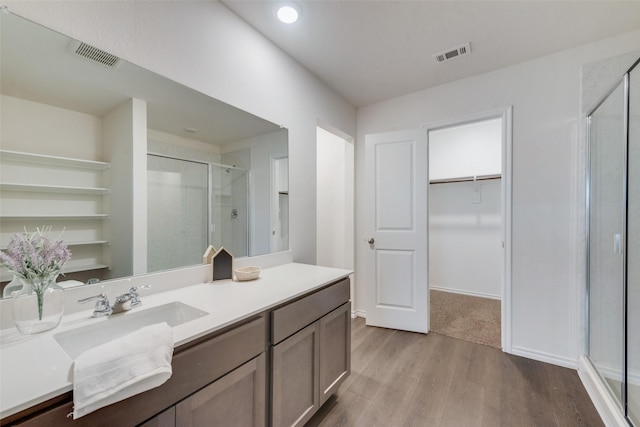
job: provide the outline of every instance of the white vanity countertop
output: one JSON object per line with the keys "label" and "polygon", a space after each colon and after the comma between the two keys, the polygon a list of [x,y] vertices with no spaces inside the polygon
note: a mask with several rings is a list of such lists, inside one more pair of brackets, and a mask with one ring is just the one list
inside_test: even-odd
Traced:
{"label": "white vanity countertop", "polygon": [[[347,277],[352,271],[304,264],[291,263],[263,270],[257,280],[242,282],[223,281],[194,285],[152,295],[141,295],[143,306],[116,316],[124,316],[137,311],[178,301],[205,311],[210,314],[173,328],[175,347],[235,323],[340,279]],[[90,318],[93,309],[64,316],[60,326],[52,330],[33,335],[20,335],[15,328],[1,330],[0,335],[0,419],[72,390],[72,369],[73,361],[54,339],[55,334],[94,323],[108,321],[108,318]]]}

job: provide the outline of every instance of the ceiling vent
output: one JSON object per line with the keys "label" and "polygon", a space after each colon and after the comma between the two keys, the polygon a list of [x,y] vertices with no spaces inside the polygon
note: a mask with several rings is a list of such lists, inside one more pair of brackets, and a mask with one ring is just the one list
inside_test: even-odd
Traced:
{"label": "ceiling vent", "polygon": [[117,68],[123,61],[122,59],[116,56],[97,48],[82,42],[74,40],[72,40],[68,46],[68,50],[76,55],[77,55],[92,62],[100,64],[109,68]]}
{"label": "ceiling vent", "polygon": [[466,43],[450,50],[434,54],[433,56],[437,63],[443,63],[458,57],[464,55],[471,53],[470,43]]}

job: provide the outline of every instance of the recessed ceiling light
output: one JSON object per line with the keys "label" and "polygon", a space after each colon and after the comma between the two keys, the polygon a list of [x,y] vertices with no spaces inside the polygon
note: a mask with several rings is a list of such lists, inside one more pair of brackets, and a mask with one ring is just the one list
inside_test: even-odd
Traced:
{"label": "recessed ceiling light", "polygon": [[277,12],[278,19],[284,23],[290,24],[296,22],[299,17],[299,12],[298,8],[293,5],[289,4],[280,7]]}

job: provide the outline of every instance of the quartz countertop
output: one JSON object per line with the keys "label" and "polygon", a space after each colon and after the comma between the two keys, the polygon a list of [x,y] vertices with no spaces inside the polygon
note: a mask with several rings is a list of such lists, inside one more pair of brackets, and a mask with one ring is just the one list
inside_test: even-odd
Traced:
{"label": "quartz countertop", "polygon": [[[258,279],[244,282],[235,282],[228,280],[181,287],[168,291],[141,297],[142,305],[136,309],[115,316],[120,316],[177,301],[205,311],[210,314],[174,327],[174,348],[245,319],[348,276],[352,271],[295,263],[263,269]],[[73,361],[54,339],[55,334],[96,323],[108,321],[110,318],[91,318],[92,308],[88,310],[64,316],[60,325],[56,329],[33,335],[20,335],[15,328],[1,330],[0,338],[0,419],[4,418],[73,389],[72,378]]]}

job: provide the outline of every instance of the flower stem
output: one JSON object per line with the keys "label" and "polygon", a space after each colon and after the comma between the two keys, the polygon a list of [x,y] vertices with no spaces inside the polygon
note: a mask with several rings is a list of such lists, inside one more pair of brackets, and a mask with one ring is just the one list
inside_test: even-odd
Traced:
{"label": "flower stem", "polygon": [[38,308],[39,321],[42,321],[43,304],[43,300],[44,292],[36,291],[37,298]]}

